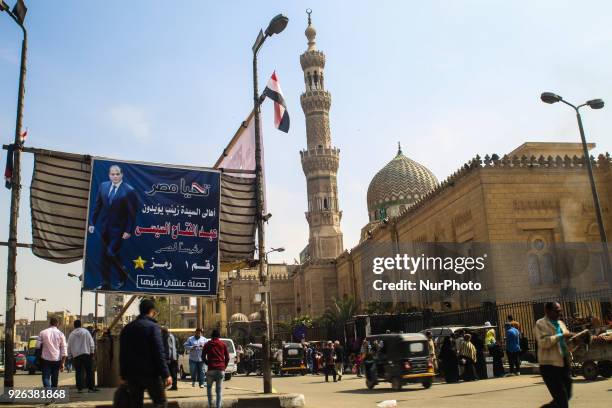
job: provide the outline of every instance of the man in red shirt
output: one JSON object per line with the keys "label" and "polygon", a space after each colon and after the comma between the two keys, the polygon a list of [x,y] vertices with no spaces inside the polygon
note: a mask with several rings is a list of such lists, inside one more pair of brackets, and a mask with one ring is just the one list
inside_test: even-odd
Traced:
{"label": "man in red shirt", "polygon": [[209,407],[213,407],[212,402],[212,383],[215,382],[216,402],[215,408],[222,408],[222,385],[226,368],[229,362],[229,355],[227,347],[224,342],[219,339],[220,335],[219,331],[216,329],[211,332],[211,339],[204,346],[202,350],[202,358],[208,369],[206,374],[208,405]]}

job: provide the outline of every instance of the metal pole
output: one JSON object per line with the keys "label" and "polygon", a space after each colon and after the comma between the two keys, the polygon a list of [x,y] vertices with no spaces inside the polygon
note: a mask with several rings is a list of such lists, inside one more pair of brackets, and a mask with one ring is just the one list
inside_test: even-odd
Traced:
{"label": "metal pole", "polygon": [[96,290],[95,295],[95,303],[94,322],[94,328],[97,329],[98,325],[98,293]]}
{"label": "metal pole", "polygon": [[38,300],[34,301],[34,306],[33,321],[34,323],[36,320],[36,310],[38,301],[36,301]]}
{"label": "metal pole", "polygon": [[592,193],[596,218],[598,225],[602,248],[603,266],[605,269],[604,275],[609,283],[610,288],[612,288],[612,269],[604,224],[598,194],[596,187],[592,166],[589,154],[580,113],[577,108],[576,110],[577,119],[582,143],[584,157],[587,165],[588,174]]}
{"label": "metal pole", "polygon": [[83,319],[83,289],[81,286],[80,297],[80,305],[79,318],[81,321],[82,323]]}
{"label": "metal pole", "polygon": [[265,36],[260,43],[253,49],[253,87],[255,130],[255,150],[256,172],[257,198],[257,217],[259,272],[260,286],[263,290],[262,297],[261,320],[265,329],[262,341],[262,349],[263,359],[262,364],[264,393],[272,393],[272,380],[270,360],[270,343],[269,345],[270,331],[268,314],[269,308],[269,292],[267,284],[268,283],[266,269],[265,242],[265,234],[263,214],[265,206],[264,202],[263,181],[263,170],[260,128],[260,109],[258,83],[257,52],[265,39]]}
{"label": "metal pole", "polygon": [[25,91],[27,40],[27,31],[23,25],[19,24],[23,32],[21,55],[21,60],[15,132],[14,141],[15,148],[13,154],[13,171],[11,183],[12,187],[11,196],[7,268],[6,302],[5,341],[4,347],[5,355],[4,363],[6,367],[4,377],[4,388],[10,388],[14,386],[14,370],[10,369],[15,366],[14,346],[16,295],[16,284],[17,278],[16,267],[17,245],[17,225],[19,213],[19,208],[21,184],[20,170],[21,146],[21,135],[23,111],[23,102]]}

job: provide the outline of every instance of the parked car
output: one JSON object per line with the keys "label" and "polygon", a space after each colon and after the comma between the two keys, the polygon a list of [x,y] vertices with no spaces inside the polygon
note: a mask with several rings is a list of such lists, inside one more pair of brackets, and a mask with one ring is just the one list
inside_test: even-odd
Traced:
{"label": "parked car", "polygon": [[[233,340],[228,338],[221,338],[220,340],[224,342],[228,349],[230,359],[225,371],[225,381],[229,381],[234,374],[235,374],[237,370],[236,359],[236,349]],[[178,360],[179,370],[179,374],[181,379],[185,379],[190,376],[189,357],[189,350],[184,350],[179,356],[179,362]]]}

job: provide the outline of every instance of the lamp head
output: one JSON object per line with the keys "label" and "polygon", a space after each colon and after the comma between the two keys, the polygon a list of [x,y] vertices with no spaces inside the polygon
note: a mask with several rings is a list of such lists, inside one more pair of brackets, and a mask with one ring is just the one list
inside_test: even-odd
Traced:
{"label": "lamp head", "polygon": [[288,23],[288,18],[282,14],[278,14],[271,20],[268,26],[265,31],[266,36],[270,36],[281,33],[286,27]]}
{"label": "lamp head", "polygon": [[545,92],[541,94],[541,100],[546,103],[551,104],[558,102],[562,100],[562,97],[551,92]]}
{"label": "lamp head", "polygon": [[281,248],[277,248],[276,251],[279,252],[284,252],[285,250],[285,248],[283,247],[279,247]]}
{"label": "lamp head", "polygon": [[594,99],[586,102],[586,104],[592,108],[593,109],[600,109],[604,107],[604,101],[601,99]]}

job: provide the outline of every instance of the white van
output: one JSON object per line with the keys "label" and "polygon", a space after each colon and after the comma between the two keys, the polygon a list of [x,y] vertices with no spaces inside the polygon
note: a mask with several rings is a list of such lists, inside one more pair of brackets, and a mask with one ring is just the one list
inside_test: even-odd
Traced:
{"label": "white van", "polygon": [[[220,338],[220,340],[224,342],[227,347],[230,359],[225,371],[225,381],[229,381],[234,374],[235,374],[237,370],[236,357],[236,349],[233,340],[228,338]],[[178,366],[179,364],[179,374],[181,379],[185,379],[190,376],[189,359],[189,353],[186,349],[179,357]]]}

